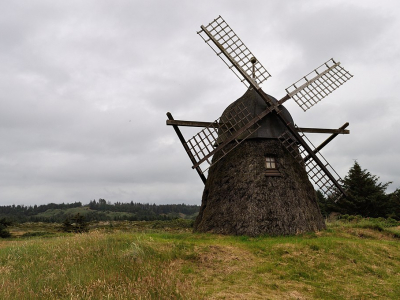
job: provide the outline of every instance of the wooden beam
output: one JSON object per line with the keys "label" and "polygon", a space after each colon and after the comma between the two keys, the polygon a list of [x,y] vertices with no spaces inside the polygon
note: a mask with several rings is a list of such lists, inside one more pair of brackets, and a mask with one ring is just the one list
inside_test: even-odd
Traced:
{"label": "wooden beam", "polygon": [[[184,126],[193,127],[205,127],[209,126],[212,122],[207,122],[193,121],[175,120],[167,120],[166,123],[168,125]],[[215,122],[214,123],[216,128],[220,127],[219,126],[219,124]]]}
{"label": "wooden beam", "polygon": [[[170,124],[168,125],[173,125],[173,127],[176,133],[184,148],[190,159],[193,164],[196,164],[196,161],[189,149],[181,132],[178,126],[176,125]],[[199,176],[205,185],[206,183],[206,178],[199,167],[197,167],[195,168]],[[172,114],[169,112],[167,112],[167,116],[169,119],[169,121],[173,121],[174,120]]]}
{"label": "wooden beam", "polygon": [[[338,135],[338,133],[334,133],[329,137],[322,143],[316,148],[312,151],[316,154],[317,153],[331,141]],[[349,124],[347,121],[343,126],[338,129],[340,131],[344,130]],[[304,158],[304,160],[305,162],[311,158],[311,157],[309,154],[308,156]]]}
{"label": "wooden beam", "polygon": [[[220,124],[215,122],[207,122],[195,121],[173,120],[167,120],[166,123],[167,125],[178,126],[199,127],[208,127],[211,123],[213,127],[218,128]],[[299,131],[307,133],[316,133],[337,134],[349,134],[350,132],[349,130],[339,129],[334,129],[312,128],[303,128],[299,127],[298,130]]]}
{"label": "wooden beam", "polygon": [[298,131],[304,132],[307,133],[320,133],[339,134],[350,134],[350,130],[346,130],[341,128],[337,129],[333,129],[315,128],[304,128],[298,127]]}

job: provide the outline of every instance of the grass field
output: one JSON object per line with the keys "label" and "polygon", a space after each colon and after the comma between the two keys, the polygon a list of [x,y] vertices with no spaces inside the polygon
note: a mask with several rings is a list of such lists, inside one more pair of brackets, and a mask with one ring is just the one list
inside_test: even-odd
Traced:
{"label": "grass field", "polygon": [[298,236],[284,237],[236,237],[206,234],[193,234],[188,220],[173,221],[100,223],[92,226],[89,233],[79,234],[66,234],[58,232],[58,227],[51,224],[24,224],[11,228],[14,237],[10,239],[0,239],[0,299],[400,299],[400,227],[391,227],[383,221],[359,220],[329,223],[326,231]]}

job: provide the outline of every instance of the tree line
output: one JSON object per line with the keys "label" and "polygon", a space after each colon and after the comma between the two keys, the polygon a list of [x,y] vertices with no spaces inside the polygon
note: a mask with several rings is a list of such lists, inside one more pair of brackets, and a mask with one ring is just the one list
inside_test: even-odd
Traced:
{"label": "tree line", "polygon": [[3,215],[26,216],[30,216],[37,215],[37,214],[45,212],[50,209],[66,209],[78,207],[82,207],[82,203],[80,202],[73,202],[75,203],[67,204],[63,204],[65,203],[59,204],[52,203],[41,205],[28,206],[22,205],[16,205],[0,206],[0,216]]}
{"label": "tree line", "polygon": [[90,201],[86,206],[79,202],[68,204],[63,203],[61,204],[49,203],[51,204],[29,206],[21,205],[16,205],[0,206],[0,218],[5,218],[14,222],[20,223],[27,222],[55,222],[60,223],[64,222],[66,218],[75,216],[78,211],[84,217],[86,221],[115,221],[122,220],[139,221],[144,220],[148,221],[155,220],[166,220],[178,218],[183,215],[188,216],[193,216],[198,212],[200,207],[196,205],[176,204],[167,204],[163,205],[136,203],[132,202],[128,203],[117,202],[112,204],[104,199],[99,199],[98,201],[94,200]]}
{"label": "tree line", "polygon": [[160,214],[181,213],[186,215],[190,215],[198,212],[200,207],[196,205],[176,204],[172,204],[160,205],[145,203],[147,204],[139,203],[135,203],[132,201],[129,203],[123,203],[119,202],[113,203],[108,202],[104,199],[99,199],[98,201],[94,200],[89,202],[88,207],[93,210],[103,211],[124,212],[136,213],[140,211],[150,211],[156,214]]}

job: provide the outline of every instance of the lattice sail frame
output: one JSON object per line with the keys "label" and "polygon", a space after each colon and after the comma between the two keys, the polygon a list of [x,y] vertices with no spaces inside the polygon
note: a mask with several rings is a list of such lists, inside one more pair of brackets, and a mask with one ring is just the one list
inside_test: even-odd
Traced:
{"label": "lattice sail frame", "polygon": [[[229,55],[249,77],[253,78],[253,64],[251,61],[254,56],[251,52],[236,34],[224,20],[220,15],[219,17],[206,26],[202,26],[202,31],[197,32],[210,47],[224,62],[227,65],[246,87],[250,87],[249,83],[229,60],[224,56]],[[257,60],[254,65],[255,82],[259,85],[265,81],[271,76],[258,60]],[[214,44],[215,41],[221,45],[224,51],[223,51]],[[214,39],[214,43],[212,40],[208,34],[210,34]]]}
{"label": "lattice sail frame", "polygon": [[[312,157],[308,156],[308,152],[292,138],[292,136],[287,130],[278,138],[282,144],[290,153],[295,159],[299,163],[304,166],[309,177],[313,181],[315,185],[327,198],[337,202],[343,195],[337,188],[334,183],[321,168]],[[341,178],[338,174],[322,155],[319,151],[316,155],[335,178],[335,179],[341,186],[343,182]],[[299,135],[310,145],[315,149],[314,145],[311,142],[300,130]],[[306,156],[308,159],[305,161]]]}
{"label": "lattice sail frame", "polygon": [[[260,128],[260,124],[256,123],[246,130],[233,140],[235,143],[228,147],[225,147],[220,150],[222,154],[218,159],[214,160],[212,153],[218,146],[233,135],[245,125],[252,121],[253,116],[245,105],[242,103],[235,107],[225,115],[223,119],[219,118],[215,122],[211,123],[206,127],[190,139],[185,142],[203,174],[214,164],[224,157],[232,150],[244,141],[248,137]],[[207,162],[205,166],[201,167],[202,162]]]}
{"label": "lattice sail frame", "polygon": [[352,77],[354,76],[340,66],[340,62],[335,62],[332,58],[287,88],[286,89],[287,94],[305,111],[312,107],[339,87]]}

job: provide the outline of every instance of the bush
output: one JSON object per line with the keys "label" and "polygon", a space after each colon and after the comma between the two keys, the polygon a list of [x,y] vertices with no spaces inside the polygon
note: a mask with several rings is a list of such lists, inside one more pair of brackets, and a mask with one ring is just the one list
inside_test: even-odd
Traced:
{"label": "bush", "polygon": [[77,213],[74,217],[70,218],[71,217],[67,217],[63,222],[61,230],[64,232],[71,232],[80,233],[87,232],[88,230],[88,222],[86,222],[85,217]]}
{"label": "bush", "polygon": [[400,226],[400,221],[398,221],[392,218],[387,218],[387,219],[382,217],[374,218],[363,218],[359,215],[353,216],[355,215],[348,215],[346,214],[339,217],[339,221],[347,224],[354,227],[361,228],[367,228],[375,230],[382,231],[386,228],[395,227]]}
{"label": "bush", "polygon": [[1,219],[0,220],[0,238],[7,238],[11,236],[10,232],[5,228],[11,225],[11,222],[6,220],[5,218]]}

